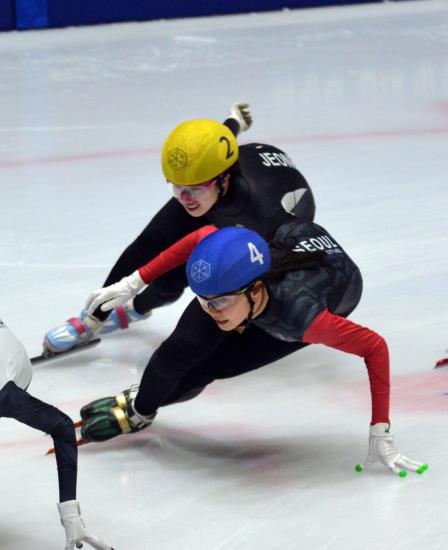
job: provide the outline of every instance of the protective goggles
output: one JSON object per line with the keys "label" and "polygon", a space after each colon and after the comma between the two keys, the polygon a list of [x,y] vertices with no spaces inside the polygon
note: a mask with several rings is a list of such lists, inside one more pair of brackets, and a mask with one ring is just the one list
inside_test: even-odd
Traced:
{"label": "protective goggles", "polygon": [[218,179],[214,179],[207,183],[199,185],[188,185],[190,186],[179,185],[169,182],[171,186],[174,197],[179,200],[185,200],[183,201],[194,200],[199,201],[207,195],[216,183]]}
{"label": "protective goggles", "polygon": [[248,291],[250,287],[246,287],[234,293],[230,294],[225,294],[211,298],[207,298],[197,295],[198,300],[204,310],[222,310],[232,306],[236,303],[238,296],[244,294]]}

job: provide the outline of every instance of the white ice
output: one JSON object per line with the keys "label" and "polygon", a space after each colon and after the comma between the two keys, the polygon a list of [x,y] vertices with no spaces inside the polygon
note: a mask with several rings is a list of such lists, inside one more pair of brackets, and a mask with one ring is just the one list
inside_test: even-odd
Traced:
{"label": "white ice", "polygon": [[[251,102],[255,123],[240,140],[272,143],[287,151],[311,183],[318,205],[316,218],[348,249],[363,271],[366,292],[352,319],[379,331],[389,341],[392,367],[392,428],[400,449],[409,457],[430,463],[426,475],[400,478],[379,467],[359,475],[352,468],[365,457],[371,405],[365,367],[360,359],[321,347],[304,350],[263,370],[214,384],[196,400],[162,410],[153,428],[138,434],[79,449],[79,498],[88,527],[120,550],[440,550],[447,548],[448,370],[432,368],[448,347],[447,297],[448,253],[448,2],[432,0],[223,17],[0,34],[0,178],[1,194],[0,259],[0,315],[25,344],[31,356],[39,353],[44,332],[80,311],[89,292],[101,285],[117,256],[170,196],[160,170],[159,151],[166,135],[177,123],[196,116],[224,120],[229,105],[237,99]],[[65,540],[56,514],[57,486],[54,458],[44,456],[51,442],[40,433],[3,418],[0,424],[0,546],[2,550],[62,550]],[[80,406],[95,398],[113,394],[138,381],[149,356],[173,328],[190,295],[185,295],[181,302],[155,312],[151,319],[119,334],[109,335],[97,349],[36,368],[30,392],[77,417]]]}

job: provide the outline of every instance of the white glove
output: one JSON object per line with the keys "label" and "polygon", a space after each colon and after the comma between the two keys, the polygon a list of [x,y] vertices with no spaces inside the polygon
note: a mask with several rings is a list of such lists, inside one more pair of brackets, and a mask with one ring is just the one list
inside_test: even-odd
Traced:
{"label": "white glove", "polygon": [[250,111],[250,107],[248,103],[235,103],[230,107],[229,117],[237,120],[239,124],[241,132],[248,130],[252,124],[253,121],[252,116]]}
{"label": "white glove", "polygon": [[85,524],[81,516],[80,507],[78,501],[74,500],[58,503],[61,524],[63,525],[66,535],[66,541],[65,550],[74,550],[76,544],[76,548],[81,548],[83,541],[98,550],[114,550],[110,545],[106,544],[97,538],[91,535],[86,531]]}
{"label": "white glove", "polygon": [[93,292],[88,299],[85,308],[90,316],[101,304],[101,311],[108,311],[114,309],[116,306],[124,304],[138,294],[146,285],[137,270],[127,277],[122,278],[120,281],[107,287],[101,288]]}
{"label": "white glove", "polygon": [[407,471],[415,472],[422,475],[429,465],[411,460],[402,455],[394,442],[394,438],[389,432],[390,424],[384,423],[379,423],[370,427],[369,442],[369,450],[364,464],[359,464],[354,468],[359,472],[370,467],[375,463],[381,463],[394,472],[403,477],[407,476]]}

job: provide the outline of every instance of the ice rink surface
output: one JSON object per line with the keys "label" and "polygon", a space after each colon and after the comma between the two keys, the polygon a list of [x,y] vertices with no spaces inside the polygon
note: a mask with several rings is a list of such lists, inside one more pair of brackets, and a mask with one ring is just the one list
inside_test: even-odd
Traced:
{"label": "ice rink surface", "polygon": [[[383,334],[390,345],[392,372],[392,429],[400,449],[411,458],[430,463],[427,474],[402,479],[379,467],[358,475],[352,467],[365,458],[371,407],[366,370],[361,360],[317,345],[259,371],[212,385],[196,400],[162,410],[152,428],[138,434],[79,449],[79,498],[88,528],[121,550],[441,550],[447,549],[448,370],[432,370],[436,360],[445,355],[448,344],[447,297],[448,253],[448,2],[431,0],[224,17],[0,34],[0,184],[1,188],[0,263],[0,315],[34,355],[39,353],[44,332],[80,311],[88,294],[102,283],[115,259],[171,195],[160,170],[159,153],[166,134],[182,120],[202,117],[223,120],[232,101],[247,100],[252,106],[255,123],[239,142],[269,142],[287,151],[311,184],[317,201],[316,221],[327,228],[361,266],[366,292],[352,319]],[[150,355],[169,333],[192,295],[186,293],[178,304],[156,311],[148,321],[107,337],[96,349],[36,368],[30,392],[77,418],[80,406],[98,397],[112,395],[138,381]],[[41,434],[4,418],[0,424],[1,487],[0,546],[2,550],[62,550],[65,541],[56,510],[57,486],[54,458],[43,456],[51,442]]]}

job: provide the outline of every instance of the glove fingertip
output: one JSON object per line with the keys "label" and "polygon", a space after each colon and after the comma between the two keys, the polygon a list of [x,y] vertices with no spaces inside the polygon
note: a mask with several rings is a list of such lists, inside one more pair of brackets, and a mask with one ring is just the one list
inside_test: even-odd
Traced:
{"label": "glove fingertip", "polygon": [[364,469],[362,465],[360,464],[356,464],[354,468],[356,472],[362,472]]}
{"label": "glove fingertip", "polygon": [[398,474],[399,476],[399,477],[403,478],[407,476],[407,471],[403,470],[400,470]]}

